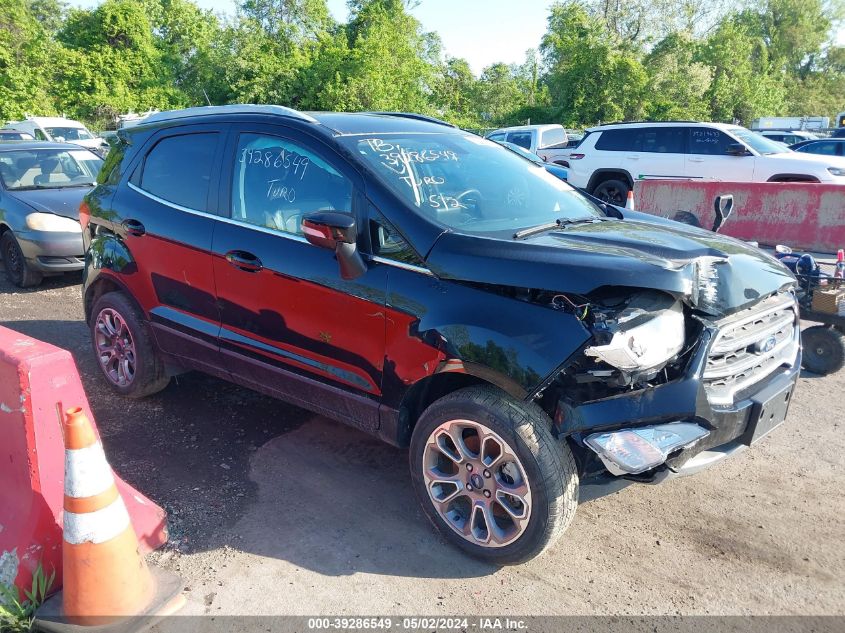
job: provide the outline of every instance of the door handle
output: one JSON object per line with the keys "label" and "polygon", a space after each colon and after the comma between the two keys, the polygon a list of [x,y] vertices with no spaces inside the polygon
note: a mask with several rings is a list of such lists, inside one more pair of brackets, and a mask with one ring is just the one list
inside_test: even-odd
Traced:
{"label": "door handle", "polygon": [[633,160],[638,160],[639,158],[639,156],[637,155],[628,155],[627,158]]}
{"label": "door handle", "polygon": [[126,231],[130,235],[142,237],[145,233],[145,227],[141,222],[134,219],[126,219],[120,224]]}
{"label": "door handle", "polygon": [[251,273],[258,272],[263,269],[262,261],[254,255],[248,252],[238,250],[234,250],[226,253],[225,257],[228,263],[238,269]]}
{"label": "door handle", "polygon": [[704,162],[704,160],[706,159],[702,158],[691,157],[687,159],[691,162]]}

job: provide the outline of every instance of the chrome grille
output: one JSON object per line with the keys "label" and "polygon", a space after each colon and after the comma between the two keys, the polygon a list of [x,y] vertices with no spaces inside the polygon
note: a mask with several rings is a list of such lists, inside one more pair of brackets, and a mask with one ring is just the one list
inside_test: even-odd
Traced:
{"label": "chrome grille", "polygon": [[716,323],[717,332],[709,353],[703,379],[711,404],[731,404],[736,393],[762,380],[784,365],[791,365],[795,359],[800,338],[797,305],[792,294],[784,293],[769,298],[753,306]]}

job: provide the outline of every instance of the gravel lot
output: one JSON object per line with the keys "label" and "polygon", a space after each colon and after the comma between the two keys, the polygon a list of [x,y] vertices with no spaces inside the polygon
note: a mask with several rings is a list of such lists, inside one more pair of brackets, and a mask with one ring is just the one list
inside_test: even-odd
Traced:
{"label": "gravel lot", "polygon": [[96,371],[82,314],[79,275],[50,279],[34,291],[18,291],[0,274],[0,324],[69,349],[75,356],[112,465],[124,478],[164,506],[170,515],[171,543],[150,558],[185,577],[189,614],[498,614],[845,614],[845,489],[843,408],[845,372],[825,378],[803,375],[787,423],[753,449],[703,474],[657,486],[636,486],[582,506],[567,534],[551,551],[525,565],[499,569],[478,563],[446,545],[430,527],[412,496],[405,453],[347,427],[219,380],[196,374],[179,377],[163,393],[139,402],[113,396]]}

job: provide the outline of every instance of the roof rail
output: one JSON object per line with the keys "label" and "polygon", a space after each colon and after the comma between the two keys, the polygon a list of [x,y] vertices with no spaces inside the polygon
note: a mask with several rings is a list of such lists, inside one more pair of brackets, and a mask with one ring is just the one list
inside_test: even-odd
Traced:
{"label": "roof rail", "polygon": [[388,111],[369,111],[361,113],[363,114],[401,117],[423,121],[446,126],[453,128],[457,128],[458,126],[437,118],[431,116],[415,113]]}
{"label": "roof rail", "polygon": [[293,118],[311,123],[317,123],[316,119],[308,115],[288,107],[275,105],[231,104],[232,105],[208,106],[201,106],[155,113],[145,118],[139,125],[140,126],[198,116],[218,114],[268,114]]}
{"label": "roof rail", "polygon": [[630,124],[633,125],[647,123],[651,124],[670,123],[702,123],[702,121],[690,120],[639,120],[637,121],[623,121],[603,123],[594,127],[601,127],[613,125],[626,125]]}

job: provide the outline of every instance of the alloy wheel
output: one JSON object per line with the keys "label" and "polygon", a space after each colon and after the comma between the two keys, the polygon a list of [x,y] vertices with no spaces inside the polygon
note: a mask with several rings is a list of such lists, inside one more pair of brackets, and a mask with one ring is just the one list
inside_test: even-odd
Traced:
{"label": "alloy wheel", "polygon": [[124,318],[116,310],[109,308],[103,308],[96,317],[95,332],[95,342],[98,360],[107,378],[116,385],[123,387],[129,386],[135,378],[136,366],[136,350],[134,340]]}
{"label": "alloy wheel", "polygon": [[457,533],[467,541],[485,547],[502,547],[516,540],[527,528],[531,513],[531,491],[526,472],[514,450],[497,434],[482,424],[469,420],[458,419],[446,422],[437,427],[428,438],[423,455],[424,480],[431,502],[442,519]]}

